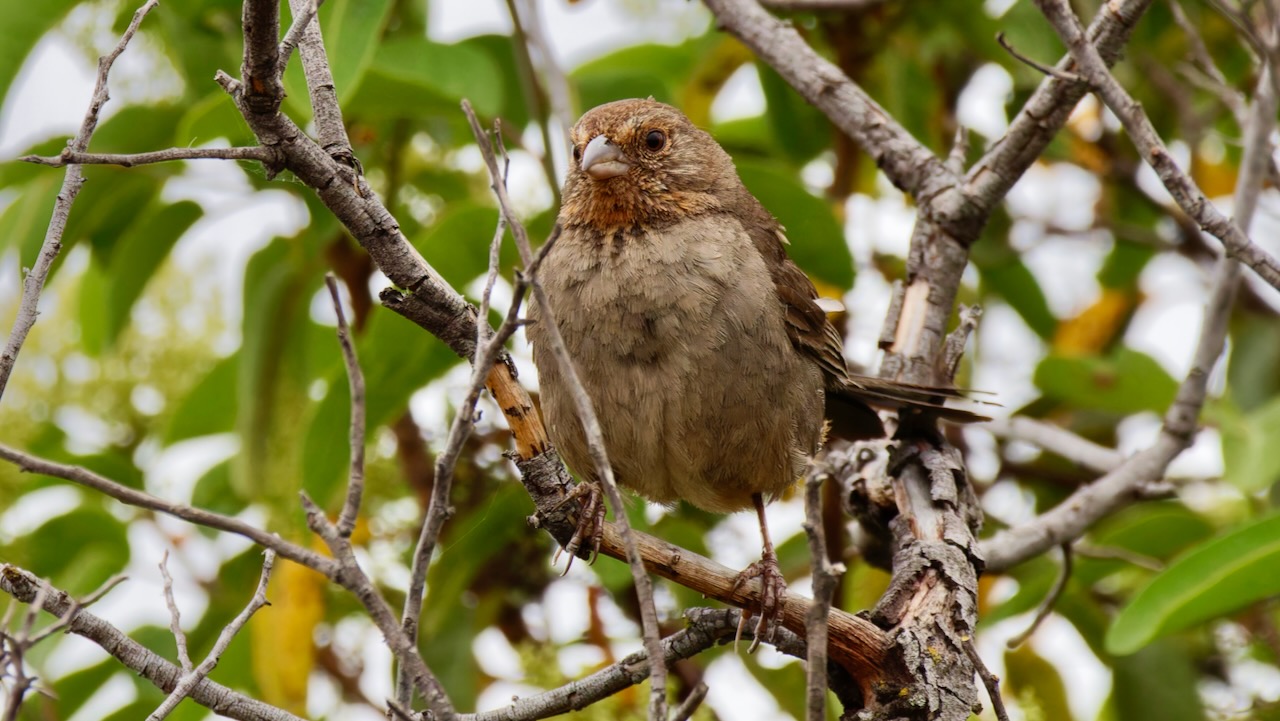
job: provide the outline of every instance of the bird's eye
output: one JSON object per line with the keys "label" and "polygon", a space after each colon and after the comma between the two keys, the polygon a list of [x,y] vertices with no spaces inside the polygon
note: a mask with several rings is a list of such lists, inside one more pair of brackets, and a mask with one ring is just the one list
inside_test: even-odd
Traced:
{"label": "bird's eye", "polygon": [[663,131],[654,129],[648,132],[645,138],[646,147],[651,151],[657,151],[662,149],[665,145],[667,140],[666,135]]}
{"label": "bird's eye", "polygon": [[579,162],[581,159],[581,148],[575,145],[572,151],[573,158],[575,162]]}

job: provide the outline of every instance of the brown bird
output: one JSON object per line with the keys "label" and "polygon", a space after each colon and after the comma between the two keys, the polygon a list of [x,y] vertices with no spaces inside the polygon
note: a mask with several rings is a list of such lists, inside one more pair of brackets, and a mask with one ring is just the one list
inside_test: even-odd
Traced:
{"label": "brown bird", "polygon": [[[822,443],[826,399],[838,399],[847,436],[878,437],[884,433],[878,416],[868,405],[935,405],[922,389],[849,374],[842,352],[842,339],[830,323],[810,279],[786,256],[783,228],[742,184],[730,157],[708,133],[696,127],[677,109],[654,100],[609,102],[586,113],[572,130],[573,160],[564,185],[558,221],[561,234],[541,265],[540,278],[574,364],[598,414],[617,481],[658,504],[685,502],[712,512],[734,512],[755,506],[763,540],[761,561],[745,569],[739,581],[760,576],[763,594],[756,639],[771,629],[785,585],[765,523],[764,500],[795,484]],[[592,463],[571,395],[545,337],[545,319],[527,328],[540,378],[543,413],[551,439],[568,465],[588,481],[593,480]],[[546,311],[535,307],[530,312],[535,322]]]}

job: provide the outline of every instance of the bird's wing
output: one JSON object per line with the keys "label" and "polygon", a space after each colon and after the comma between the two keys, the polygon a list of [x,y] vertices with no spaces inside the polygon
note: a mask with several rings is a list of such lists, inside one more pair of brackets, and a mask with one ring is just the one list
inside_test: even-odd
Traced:
{"label": "bird's wing", "polygon": [[782,225],[744,188],[737,201],[734,215],[740,220],[771,273],[777,296],[784,309],[788,335],[795,347],[815,360],[823,371],[828,394],[878,406],[896,409],[907,407],[926,409],[940,417],[961,423],[990,420],[980,414],[945,406],[944,398],[966,398],[969,394],[961,389],[910,384],[850,373],[843,355],[843,340],[819,305],[817,290],[806,274],[787,256],[784,246],[787,242]]}
{"label": "bird's wing", "polygon": [[784,245],[786,241],[781,224],[744,188],[733,214],[740,220],[770,272],[778,299],[783,307],[787,333],[794,346],[817,362],[827,380],[828,385],[839,384],[849,377],[843,353],[843,341],[817,302],[819,294],[808,276],[785,254]]}

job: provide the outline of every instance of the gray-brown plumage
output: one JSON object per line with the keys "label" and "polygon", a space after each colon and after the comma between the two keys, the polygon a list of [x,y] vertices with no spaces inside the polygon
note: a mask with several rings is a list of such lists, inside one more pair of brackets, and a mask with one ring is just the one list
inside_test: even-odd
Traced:
{"label": "gray-brown plumage", "polygon": [[[561,233],[539,273],[566,344],[599,417],[607,450],[619,482],[651,500],[668,504],[683,500],[708,511],[729,512],[757,506],[763,527],[763,499],[794,484],[821,443],[826,392],[844,394],[858,435],[881,435],[880,419],[860,399],[886,402],[924,400],[919,389],[901,388],[875,379],[850,377],[841,350],[841,339],[818,304],[815,286],[785,254],[783,227],[741,184],[729,154],[675,108],[650,100],[623,100],[589,110],[571,131],[574,159],[565,183],[559,218]],[[569,391],[544,336],[544,324],[534,323],[528,331],[540,377],[542,408],[550,437],[571,469],[590,477],[592,464]],[[765,586],[781,581],[766,531],[764,561]],[[543,311],[531,309],[535,322]]]}

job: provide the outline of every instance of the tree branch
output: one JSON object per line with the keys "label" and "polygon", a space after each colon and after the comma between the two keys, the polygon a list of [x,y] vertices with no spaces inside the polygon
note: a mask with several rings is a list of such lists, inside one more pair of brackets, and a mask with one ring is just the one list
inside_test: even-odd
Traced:
{"label": "tree branch", "polygon": [[277,161],[277,154],[269,148],[258,146],[222,148],[176,148],[132,154],[106,154],[78,152],[68,148],[56,156],[40,156],[32,155],[22,156],[17,160],[53,167],[61,167],[79,165],[116,165],[127,167],[183,160],[206,159],[239,160],[253,160],[272,167]]}
{"label": "tree branch", "polygon": [[[64,591],[52,587],[46,592],[40,592],[46,585],[31,573],[9,564],[4,564],[0,569],[0,589],[22,603],[37,607],[58,618],[71,618],[66,626],[68,631],[95,643],[125,666],[166,693],[175,688],[184,674],[181,668],[137,643],[106,621],[85,610],[73,611],[78,604]],[[304,721],[288,712],[239,693],[206,678],[194,686],[188,697],[221,716],[241,721]]]}
{"label": "tree branch", "polygon": [[[71,207],[85,180],[79,165],[67,168],[41,248],[35,264],[24,279],[22,297],[14,324],[0,357],[0,398],[2,398],[18,355],[38,315],[38,301],[50,269],[60,252],[62,237],[65,230]],[[84,153],[97,126],[100,110],[109,99],[107,83],[109,73],[116,59],[122,54],[146,15],[158,5],[158,0],[148,0],[135,13],[129,25],[114,48],[106,55],[99,58],[95,85],[89,106],[78,131],[67,148],[74,153]]]}
{"label": "tree branch", "polygon": [[349,479],[346,497],[337,525],[339,534],[348,539],[354,531],[364,490],[365,441],[366,433],[366,389],[363,375],[342,306],[335,277],[330,272],[325,278],[337,319],[337,333],[348,378],[351,408],[349,433],[350,459]]}
{"label": "tree branch", "polygon": [[1221,240],[1228,255],[1243,262],[1274,287],[1280,290],[1280,262],[1251,241],[1239,225],[1219,212],[1184,171],[1177,166],[1138,102],[1124,90],[1107,69],[1106,64],[1086,38],[1077,18],[1065,0],[1034,0],[1067,46],[1079,66],[1080,72],[1097,91],[1105,103],[1118,117],[1132,140],[1179,206],[1204,230]]}

